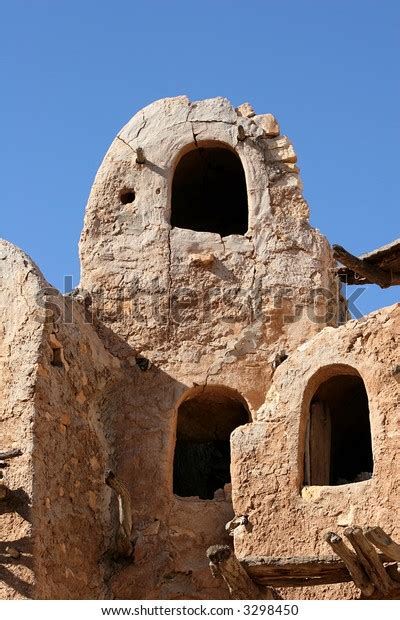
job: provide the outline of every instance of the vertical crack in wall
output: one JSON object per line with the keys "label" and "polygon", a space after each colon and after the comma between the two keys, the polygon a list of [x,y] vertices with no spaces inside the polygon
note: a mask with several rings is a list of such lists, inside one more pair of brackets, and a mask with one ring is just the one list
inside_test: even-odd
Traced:
{"label": "vertical crack in wall", "polygon": [[142,114],[143,120],[142,124],[139,128],[137,133],[134,139],[137,139],[142,131],[146,126],[147,122],[147,120],[145,117],[144,111]]}
{"label": "vertical crack in wall", "polygon": [[195,144],[196,148],[198,148],[197,135],[199,135],[195,133],[193,122],[190,122],[193,138],[193,140]]}
{"label": "vertical crack in wall", "polygon": [[[256,279],[257,270],[256,251],[253,239],[248,238],[252,245],[253,251],[250,259],[252,263],[251,280],[246,299],[249,307],[250,314],[248,323],[232,341],[228,342],[221,358],[208,367],[203,387],[203,391],[207,387],[210,377],[214,376],[220,373],[228,357],[233,354],[237,358],[256,354],[260,349],[254,345],[254,350],[245,352],[240,354],[239,349],[241,341],[245,338],[247,334],[257,322],[257,313],[256,308],[253,308],[253,301],[257,306],[257,299],[253,295]],[[223,258],[225,258],[226,248],[223,238],[221,236],[221,241],[224,251]]]}

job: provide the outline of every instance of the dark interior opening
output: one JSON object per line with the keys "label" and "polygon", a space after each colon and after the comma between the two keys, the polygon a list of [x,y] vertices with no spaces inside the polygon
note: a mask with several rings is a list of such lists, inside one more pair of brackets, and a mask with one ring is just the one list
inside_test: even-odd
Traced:
{"label": "dark interior opening", "polygon": [[322,383],[316,392],[312,400],[308,424],[305,451],[305,484],[320,485],[338,485],[365,480],[372,477],[373,469],[373,458],[368,399],[364,383],[359,375],[338,375],[331,378]]}
{"label": "dark interior opening", "polygon": [[223,237],[232,234],[244,235],[248,227],[248,215],[247,192],[244,170],[239,157],[231,149],[220,147],[200,147],[189,152],[180,159],[175,171],[172,188],[171,215],[171,226],[198,231],[218,233]]}
{"label": "dark interior opening", "polygon": [[53,348],[52,351],[52,359],[51,364],[56,367],[64,367],[63,356],[63,352],[62,348]]}
{"label": "dark interior opening", "polygon": [[133,189],[125,189],[120,192],[120,200],[122,204],[129,204],[135,201],[135,193]]}
{"label": "dark interior opening", "polygon": [[230,472],[230,435],[235,428],[249,422],[249,414],[244,404],[233,390],[221,387],[210,387],[182,403],[178,409],[177,434],[174,458],[173,483],[173,492],[177,495],[183,497],[197,496],[201,499],[213,499],[215,491],[222,488],[231,481]]}

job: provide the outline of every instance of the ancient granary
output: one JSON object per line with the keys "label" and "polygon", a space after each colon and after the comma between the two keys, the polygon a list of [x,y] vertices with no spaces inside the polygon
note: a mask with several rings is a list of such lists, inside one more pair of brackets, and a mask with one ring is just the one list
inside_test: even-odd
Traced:
{"label": "ancient granary", "polygon": [[[82,275],[79,289],[64,297],[48,284],[30,258],[8,242],[1,242],[1,349],[0,590],[0,598],[94,598],[219,599],[231,597],[344,598],[397,596],[399,547],[389,536],[400,538],[399,497],[400,305],[391,306],[359,320],[350,320],[342,293],[333,249],[321,233],[310,226],[293,147],[271,114],[257,115],[248,103],[236,109],[224,98],[194,102],[178,97],[157,101],[135,115],[114,140],[98,172],[89,198],[80,245]],[[358,259],[335,247],[336,253],[353,279],[398,283],[399,243],[386,261]]]}

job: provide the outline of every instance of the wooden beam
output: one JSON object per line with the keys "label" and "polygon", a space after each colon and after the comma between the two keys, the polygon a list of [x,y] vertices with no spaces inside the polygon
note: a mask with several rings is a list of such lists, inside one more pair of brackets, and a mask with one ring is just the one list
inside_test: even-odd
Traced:
{"label": "wooden beam", "polygon": [[387,288],[396,284],[400,284],[400,274],[393,274],[371,264],[366,261],[355,256],[346,251],[341,245],[333,245],[333,250],[334,258],[347,267],[359,275],[365,278],[372,283],[378,284],[382,288]]}
{"label": "wooden beam", "polygon": [[248,557],[241,563],[253,581],[260,585],[281,587],[292,586],[322,585],[336,583],[343,583],[351,581],[352,579],[345,565],[337,556],[321,557],[300,557],[281,558],[273,557]]}
{"label": "wooden beam", "polygon": [[385,554],[386,556],[395,561],[400,562],[400,545],[392,540],[392,538],[387,534],[379,527],[370,527],[365,530],[365,534],[366,538]]}
{"label": "wooden beam", "polygon": [[330,413],[327,407],[321,402],[316,402],[311,404],[310,409],[309,451],[310,485],[329,485],[330,479],[331,443],[331,422]]}
{"label": "wooden beam", "polygon": [[333,550],[342,560],[346,566],[355,584],[366,597],[370,597],[373,593],[375,589],[374,585],[370,582],[366,573],[358,560],[357,555],[347,547],[340,536],[332,532],[328,532],[324,537],[324,540],[330,545]]}
{"label": "wooden beam", "polygon": [[386,567],[386,571],[391,579],[397,583],[399,588],[400,586],[400,564],[395,563],[397,564],[392,564]]}
{"label": "wooden beam", "polygon": [[110,470],[106,476],[105,481],[107,485],[115,491],[118,497],[119,517],[119,529],[117,539],[117,550],[119,555],[128,557],[132,555],[133,549],[131,538],[133,524],[132,523],[132,513],[130,493],[124,483],[115,476]]}
{"label": "wooden beam", "polygon": [[5,460],[17,457],[21,455],[22,455],[22,453],[21,449],[12,449],[4,452],[0,452],[0,460]]}
{"label": "wooden beam", "polygon": [[146,160],[143,148],[139,147],[136,150],[136,163],[140,164],[144,164],[146,161]]}
{"label": "wooden beam", "polygon": [[215,545],[208,548],[207,555],[211,571],[214,577],[221,576],[227,585],[230,594],[230,598],[234,600],[275,600],[279,598],[272,588],[261,588],[254,583],[235,556],[232,549],[227,545]]}
{"label": "wooden beam", "polygon": [[393,588],[393,584],[378,556],[377,552],[373,546],[364,535],[360,527],[350,527],[345,529],[344,534],[350,542],[357,554],[359,560],[369,578],[376,588],[385,595],[389,594]]}
{"label": "wooden beam", "polygon": [[312,577],[302,576],[304,577],[278,576],[280,575],[265,577],[261,576],[259,577],[253,576],[253,572],[249,570],[249,574],[259,586],[266,587],[280,588],[291,587],[313,587],[317,586],[351,582],[352,579],[346,567],[343,566],[343,569],[341,573],[333,574],[335,573]]}

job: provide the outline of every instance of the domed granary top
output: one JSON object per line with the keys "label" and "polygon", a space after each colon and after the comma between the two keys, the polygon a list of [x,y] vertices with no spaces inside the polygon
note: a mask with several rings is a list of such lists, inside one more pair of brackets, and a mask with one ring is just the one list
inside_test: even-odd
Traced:
{"label": "domed granary top", "polygon": [[[310,287],[319,286],[335,291],[331,269],[333,264],[329,245],[322,235],[309,226],[307,205],[302,195],[294,149],[288,138],[279,135],[279,126],[272,114],[256,114],[249,103],[235,109],[225,97],[193,102],[182,96],[157,101],[136,114],[121,131],[112,144],[98,172],[90,195],[80,247],[82,270],[81,287],[101,296],[105,320],[122,336],[132,341],[135,332],[143,340],[143,329],[158,348],[165,346],[165,329],[174,332],[179,342],[186,339],[188,326],[199,321],[199,308],[191,312],[192,304],[174,316],[174,299],[183,288],[195,289],[196,294],[229,288],[230,299],[218,303],[219,326],[213,331],[214,316],[201,319],[216,340],[243,328],[249,318],[241,316],[245,297],[254,297],[256,288],[278,289],[283,286],[296,288],[296,302],[306,301]],[[229,308],[236,310],[221,332],[221,317],[230,314]],[[233,289],[241,285],[241,299]],[[142,303],[141,311],[132,307],[137,303]],[[270,299],[270,292],[263,297]]]}
{"label": "domed granary top", "polygon": [[[227,99],[222,98],[193,102],[182,96],[157,101],[136,114],[118,134],[106,156],[97,176],[89,203],[82,242],[97,236],[105,207],[98,196],[107,189],[107,207],[118,218],[109,234],[132,230],[132,221],[138,231],[153,223],[201,231],[221,233],[224,237],[231,232],[253,236],[271,216],[271,204],[268,187],[272,185],[300,190],[300,185],[293,146],[285,136],[279,136],[279,126],[272,114],[256,115],[249,103],[234,109]],[[186,205],[186,215],[174,212],[174,208],[181,209],[179,192],[192,181],[194,175],[203,176],[205,167],[209,169],[204,182],[213,186],[203,189],[203,197],[212,198],[212,189],[222,192],[223,183],[227,192],[236,183],[242,202],[241,206],[232,189],[228,200],[219,205],[218,212],[207,212],[207,204],[203,201],[202,208],[206,210],[206,214],[192,213],[194,204]],[[292,205],[290,217],[305,220],[308,214],[307,206],[300,196],[297,204]],[[127,226],[123,215],[129,208],[127,204],[131,205],[131,215],[128,219],[131,226]],[[248,213],[232,213],[232,198],[237,209],[248,209]],[[219,183],[210,178],[223,173]],[[236,226],[230,221],[233,215],[238,219]],[[173,183],[176,171],[181,178]],[[242,174],[245,193],[240,184]]]}

